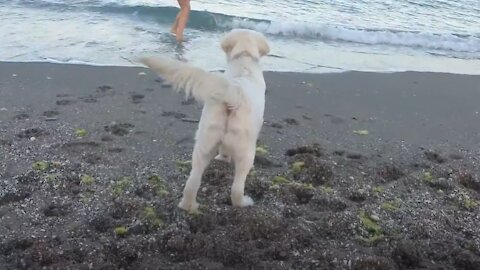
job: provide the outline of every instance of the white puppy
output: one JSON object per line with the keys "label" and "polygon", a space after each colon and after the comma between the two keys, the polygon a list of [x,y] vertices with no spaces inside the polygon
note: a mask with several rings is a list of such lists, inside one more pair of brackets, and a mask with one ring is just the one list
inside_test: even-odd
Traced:
{"label": "white puppy", "polygon": [[182,62],[161,57],[150,57],[141,59],[141,62],[156,72],[177,90],[183,89],[187,96],[191,95],[196,99],[204,103],[192,157],[192,169],[185,186],[179,207],[190,212],[194,212],[199,208],[196,198],[203,173],[214,156],[218,153],[216,159],[228,161],[233,160],[235,167],[235,173],[231,191],[231,197],[232,205],[242,207],[253,205],[253,200],[249,197],[244,195],[246,177],[253,165],[254,161],[257,139],[263,123],[266,87],[259,59],[269,53],[269,46],[265,37],[261,34],[252,30],[236,29],[227,34],[221,42],[221,46],[226,54],[228,66],[224,74],[218,74],[210,73]]}

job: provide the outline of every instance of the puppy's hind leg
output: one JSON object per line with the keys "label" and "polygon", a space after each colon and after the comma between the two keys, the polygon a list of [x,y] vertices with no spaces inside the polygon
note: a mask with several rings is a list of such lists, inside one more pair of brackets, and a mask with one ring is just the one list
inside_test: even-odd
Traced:
{"label": "puppy's hind leg", "polygon": [[215,160],[218,160],[223,161],[229,163],[231,162],[231,158],[227,152],[225,151],[225,147],[221,145],[217,148],[219,149],[218,154],[219,155],[215,156]]}
{"label": "puppy's hind leg", "polygon": [[201,179],[204,172],[206,168],[215,154],[220,138],[220,131],[219,134],[198,134],[196,142],[192,156],[192,168],[188,179],[185,185],[183,193],[183,197],[181,201],[178,206],[183,209],[189,212],[196,212],[199,206],[196,200],[198,190],[201,184]]}
{"label": "puppy's hind leg", "polygon": [[234,156],[235,168],[235,174],[234,179],[231,190],[231,196],[232,206],[243,207],[249,206],[254,204],[253,200],[248,196],[244,195],[244,191],[246,179],[247,176],[254,163],[255,152],[254,148],[250,149],[250,147],[241,149],[241,147],[236,147]]}

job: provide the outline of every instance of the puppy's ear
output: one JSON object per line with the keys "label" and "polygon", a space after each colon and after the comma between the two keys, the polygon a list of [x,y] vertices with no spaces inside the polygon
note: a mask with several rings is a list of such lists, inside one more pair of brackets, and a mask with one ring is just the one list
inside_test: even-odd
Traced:
{"label": "puppy's ear", "polygon": [[235,44],[234,38],[233,35],[229,34],[222,40],[221,44],[222,50],[228,55],[232,50]]}
{"label": "puppy's ear", "polygon": [[263,34],[258,33],[257,38],[257,43],[258,49],[260,56],[264,56],[268,54],[270,52],[270,48],[267,40]]}

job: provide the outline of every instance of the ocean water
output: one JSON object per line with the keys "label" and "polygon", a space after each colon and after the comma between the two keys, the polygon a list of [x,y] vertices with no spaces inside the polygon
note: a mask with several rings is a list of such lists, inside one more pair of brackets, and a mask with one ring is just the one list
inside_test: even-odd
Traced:
{"label": "ocean water", "polygon": [[0,0],[0,61],[42,61],[68,63],[84,63],[94,65],[109,65],[136,66],[135,59],[139,56],[147,54],[164,54],[188,61],[210,70],[225,68],[225,58],[218,43],[224,33],[234,28],[248,28],[263,32],[270,41],[272,52],[263,61],[265,70],[308,72],[335,72],[353,70],[386,72],[407,70],[445,72],[468,74],[480,74],[480,0],[302,0],[247,0],[243,1],[223,0],[191,0],[192,11],[185,35],[187,41],[179,46],[168,32],[178,9],[175,0]]}

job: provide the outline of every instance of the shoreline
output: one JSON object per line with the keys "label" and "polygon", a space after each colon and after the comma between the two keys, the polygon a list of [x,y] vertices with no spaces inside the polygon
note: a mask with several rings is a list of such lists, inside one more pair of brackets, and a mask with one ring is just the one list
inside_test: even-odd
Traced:
{"label": "shoreline", "polygon": [[[318,72],[279,70],[264,70],[264,73],[274,73],[297,74],[320,75],[332,74],[351,73],[381,74],[411,73],[430,74],[444,74],[449,75],[472,76],[480,76],[480,73],[476,74],[472,73],[459,73],[449,72],[427,71],[405,70],[392,71],[392,70],[377,71],[371,70],[373,71],[354,70],[325,66],[319,66],[319,68],[323,68],[330,71]],[[56,65],[77,66],[97,68],[134,68],[145,68],[142,64],[132,65],[100,64],[79,61],[70,63],[66,62],[54,61],[44,61],[40,60],[36,61],[32,61],[28,60],[24,61],[4,61],[0,60],[0,65],[8,65],[21,64],[26,65],[30,64],[39,65]],[[225,70],[222,68],[215,68],[210,70],[208,69],[204,69],[210,72],[222,72]],[[203,68],[199,66],[195,65],[201,68]]]}
{"label": "shoreline", "polygon": [[[346,68],[331,66],[327,66],[308,63],[272,54],[268,56],[262,62],[270,61],[269,65],[275,65],[274,62],[284,60],[299,64],[296,68],[300,69],[300,65],[304,65],[303,70],[294,71],[288,70],[273,70],[265,68],[265,72],[293,73],[316,74],[342,73],[349,72],[378,73],[401,73],[408,72],[429,73],[480,76],[480,63],[478,59],[462,59],[464,65],[457,63],[456,61],[461,59],[449,58],[441,59],[429,58],[430,61],[437,62],[437,65],[448,65],[447,62],[456,67],[460,71],[448,70],[431,70],[433,67],[424,67],[419,70],[408,69],[388,70],[384,66],[384,70],[377,70],[379,66],[375,68],[372,67],[368,70],[363,70],[352,68]],[[136,68],[144,67],[140,64],[135,64],[133,60],[122,57],[121,58],[129,62],[130,64],[119,65],[117,64],[103,64],[79,61],[68,62],[64,62],[52,60],[47,61],[43,60],[33,61],[29,60],[21,61],[12,61],[0,60],[0,63],[5,64],[21,63],[26,64],[47,64],[70,65],[88,66],[95,67],[113,67]],[[216,68],[205,69],[211,72],[223,71],[223,68],[215,67]],[[196,66],[203,68],[200,63],[190,63]],[[413,60],[415,56],[404,56]],[[405,61],[400,56],[398,60]],[[378,59],[372,62],[377,62],[382,60]],[[475,63],[479,67],[475,69]],[[472,62],[470,65],[465,63]],[[447,61],[443,63],[442,61]]]}
{"label": "shoreline", "polygon": [[186,179],[201,105],[175,93],[148,69],[137,67],[109,67],[40,63],[0,63],[0,269],[63,268],[152,269],[152,265],[164,269],[319,269],[398,269],[411,268],[434,269],[477,269],[480,265],[480,135],[479,92],[480,76],[414,72],[388,73],[351,72],[320,74],[265,72],[267,86],[265,120],[258,143],[259,148],[254,170],[248,177],[245,191],[256,201],[253,207],[238,210],[230,205],[229,193],[233,172],[232,166],[214,161],[205,173],[199,196],[202,214],[188,215],[178,209],[177,205]]}

